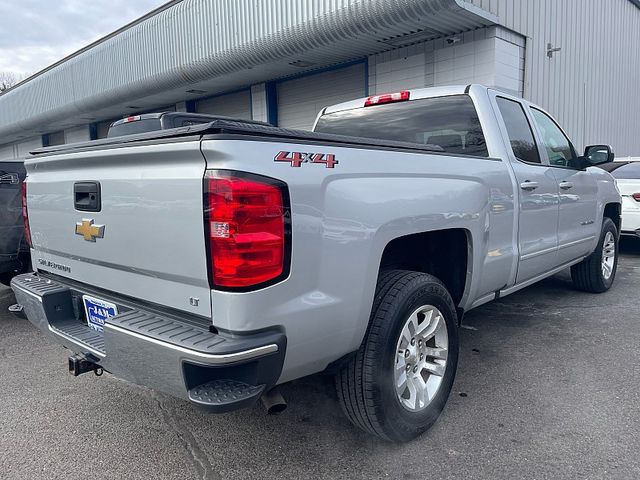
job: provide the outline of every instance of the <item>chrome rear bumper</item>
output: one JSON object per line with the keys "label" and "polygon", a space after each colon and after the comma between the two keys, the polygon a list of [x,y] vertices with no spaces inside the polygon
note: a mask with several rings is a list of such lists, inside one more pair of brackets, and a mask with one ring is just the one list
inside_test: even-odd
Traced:
{"label": "chrome rear bumper", "polygon": [[32,274],[23,274],[12,279],[11,286],[29,321],[56,341],[76,353],[94,361],[105,370],[123,379],[159,390],[190,401],[211,411],[220,412],[245,407],[257,401],[261,394],[276,384],[281,372],[286,346],[286,336],[278,330],[245,335],[216,333],[173,312],[166,312],[130,306],[106,292],[100,292],[100,298],[118,304],[119,314],[105,321],[104,332],[97,332],[87,326],[79,299],[84,292],[81,286]]}

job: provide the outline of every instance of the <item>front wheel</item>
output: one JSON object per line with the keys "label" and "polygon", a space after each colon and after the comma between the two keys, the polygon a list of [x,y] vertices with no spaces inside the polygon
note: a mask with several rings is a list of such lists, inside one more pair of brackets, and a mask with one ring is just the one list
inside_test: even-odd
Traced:
{"label": "front wheel", "polygon": [[402,270],[391,270],[380,273],[369,326],[364,340],[355,357],[341,369],[336,378],[337,392],[344,411],[353,424],[368,432],[392,441],[408,441],[426,431],[437,419],[443,409],[452,387],[458,360],[458,337],[457,316],[452,299],[443,283],[432,275]]}
{"label": "front wheel", "polygon": [[596,293],[602,293],[608,290],[612,285],[614,281],[617,269],[618,259],[618,233],[615,223],[609,218],[605,218],[603,222],[600,238],[595,251],[581,262],[575,265],[571,269],[571,274],[574,285],[579,289],[587,292]]}

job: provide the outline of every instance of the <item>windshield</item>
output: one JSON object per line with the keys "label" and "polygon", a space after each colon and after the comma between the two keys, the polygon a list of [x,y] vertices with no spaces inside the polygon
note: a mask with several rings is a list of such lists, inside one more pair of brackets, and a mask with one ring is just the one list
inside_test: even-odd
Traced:
{"label": "windshield", "polygon": [[455,95],[451,96],[431,98],[352,109],[323,115],[319,120],[314,131],[324,133],[398,141],[439,146],[445,153],[462,154],[487,157],[488,153],[484,137],[474,104],[468,95]]}
{"label": "windshield", "polygon": [[610,172],[614,178],[621,179],[634,179],[632,180],[640,179],[640,162],[614,162],[606,164],[600,166],[600,167]]}

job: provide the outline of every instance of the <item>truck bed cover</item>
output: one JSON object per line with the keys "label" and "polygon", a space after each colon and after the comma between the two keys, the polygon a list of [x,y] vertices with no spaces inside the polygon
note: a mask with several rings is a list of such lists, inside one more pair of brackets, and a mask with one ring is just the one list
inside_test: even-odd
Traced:
{"label": "truck bed cover", "polygon": [[441,147],[434,145],[392,141],[369,138],[317,133],[263,125],[241,121],[215,120],[209,123],[164,130],[160,130],[125,136],[108,138],[78,143],[44,147],[31,151],[32,155],[40,156],[44,155],[130,146],[135,142],[140,144],[192,140],[196,137],[215,136],[219,138],[241,138],[245,140],[257,139],[263,141],[275,140],[295,143],[339,145],[345,147],[415,151],[453,155],[443,151]]}

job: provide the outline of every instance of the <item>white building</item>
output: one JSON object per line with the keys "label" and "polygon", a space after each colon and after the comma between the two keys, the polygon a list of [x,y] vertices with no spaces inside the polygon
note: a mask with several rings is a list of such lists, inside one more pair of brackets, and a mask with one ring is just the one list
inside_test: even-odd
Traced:
{"label": "white building", "polygon": [[175,0],[31,77],[0,96],[0,158],[19,157],[40,146],[103,138],[112,120],[140,112],[171,110],[203,112],[269,121],[283,127],[309,129],[318,111],[327,105],[362,96],[425,86],[480,83],[519,94],[549,110],[565,126],[578,148],[591,143],[611,143],[619,156],[640,154],[640,94],[640,0]]}

